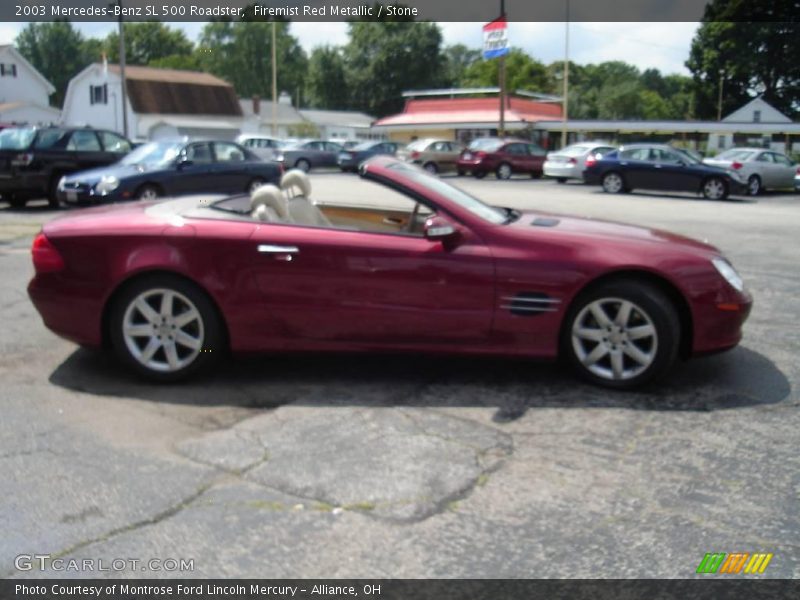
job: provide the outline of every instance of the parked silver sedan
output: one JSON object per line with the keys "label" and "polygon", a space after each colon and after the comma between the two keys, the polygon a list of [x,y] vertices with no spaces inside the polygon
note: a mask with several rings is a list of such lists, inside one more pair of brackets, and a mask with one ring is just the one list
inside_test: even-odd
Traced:
{"label": "parked silver sedan", "polygon": [[560,183],[564,183],[569,179],[583,179],[583,172],[587,165],[587,159],[589,163],[600,159],[604,155],[617,148],[605,142],[585,142],[571,145],[555,152],[548,153],[543,166],[544,175],[555,179]]}
{"label": "parked silver sedan", "polygon": [[284,164],[285,169],[297,168],[307,173],[313,168],[326,167],[336,167],[339,154],[344,149],[340,144],[323,140],[305,140],[292,144],[287,144],[279,150],[276,160]]}
{"label": "parked silver sedan", "polygon": [[784,154],[762,148],[733,148],[722,153],[716,157],[703,159],[705,164],[737,171],[747,183],[749,195],[758,195],[763,189],[792,189],[795,185],[795,179],[799,166]]}

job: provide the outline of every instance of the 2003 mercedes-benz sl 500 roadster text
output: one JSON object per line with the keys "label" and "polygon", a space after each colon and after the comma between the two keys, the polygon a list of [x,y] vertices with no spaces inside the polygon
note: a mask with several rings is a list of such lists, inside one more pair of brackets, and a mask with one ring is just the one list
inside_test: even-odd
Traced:
{"label": "2003 mercedes-benz sl 500 roadster text", "polygon": [[400,351],[499,355],[551,359],[562,356],[590,381],[615,388],[630,388],[662,376],[678,358],[725,350],[737,344],[752,301],[732,265],[713,246],[665,232],[588,219],[526,212],[489,206],[420,168],[389,157],[376,157],[362,164],[361,177],[389,188],[386,201],[366,202],[357,198],[322,205],[311,202],[308,176],[296,170],[285,174],[280,187],[265,185],[247,195],[211,198],[189,197],[89,209],[51,221],[35,239],[32,251],[36,273],[28,292],[46,325],[61,336],[90,347],[109,346],[132,370],[156,380],[173,380],[207,368],[225,351]]}

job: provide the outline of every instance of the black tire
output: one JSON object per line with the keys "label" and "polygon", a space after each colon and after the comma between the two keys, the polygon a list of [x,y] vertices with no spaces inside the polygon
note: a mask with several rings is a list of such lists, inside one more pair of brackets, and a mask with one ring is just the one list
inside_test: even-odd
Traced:
{"label": "black tire", "polygon": [[534,179],[538,179],[542,178],[543,174],[543,172],[541,171],[534,171],[532,172],[531,173],[531,178]]}
{"label": "black tire", "polygon": [[751,175],[748,179],[748,183],[747,183],[749,195],[758,196],[763,190],[761,178],[757,175]]}
{"label": "black tire", "polygon": [[457,170],[457,176],[461,177],[465,175],[465,171],[461,170]]}
{"label": "black tire", "polygon": [[266,184],[266,180],[260,177],[255,177],[248,183],[245,189],[245,193],[251,195],[257,188]]}
{"label": "black tire", "polygon": [[622,174],[615,171],[611,171],[603,175],[601,183],[604,192],[609,193],[624,193],[626,190],[626,183]]}
{"label": "black tire", "polygon": [[[182,380],[197,372],[207,372],[226,353],[225,334],[216,308],[206,293],[197,286],[187,280],[166,274],[157,274],[139,279],[124,287],[116,296],[110,309],[108,324],[109,329],[108,334],[116,357],[129,369],[139,376],[152,381],[161,382],[170,382]],[[159,371],[142,364],[131,352],[126,342],[123,332],[123,324],[126,312],[135,299],[145,292],[158,289],[164,289],[174,291],[190,300],[199,313],[202,324],[202,349],[187,365],[172,371]],[[165,361],[167,356],[162,349],[158,349],[155,356],[161,351]]]}
{"label": "black tire", "polygon": [[710,177],[703,181],[701,188],[702,193],[704,197],[709,200],[725,200],[728,196],[729,192],[728,187],[725,181],[719,177]]}
{"label": "black tire", "polygon": [[557,178],[556,180],[558,184],[564,184],[567,182],[567,178],[559,177],[561,178]]}
{"label": "black tire", "polygon": [[296,161],[294,167],[299,169],[307,173],[311,170],[311,166],[310,162],[306,159],[301,158]]}
{"label": "black tire", "polygon": [[13,209],[21,209],[25,207],[27,202],[27,198],[11,194],[5,198]]}
{"label": "black tire", "polygon": [[58,184],[61,177],[60,174],[56,174],[51,177],[48,187],[48,191],[47,198],[49,207],[53,209],[57,209],[61,206],[57,194],[58,190]]}
{"label": "black tire", "polygon": [[435,162],[429,161],[423,165],[423,167],[427,172],[432,174],[434,175],[438,174],[438,168]]}
{"label": "black tire", "polygon": [[496,168],[495,173],[497,180],[506,180],[510,179],[513,173],[513,168],[509,163],[503,162]]}
{"label": "black tire", "polygon": [[162,190],[158,187],[152,184],[145,184],[137,189],[135,196],[138,200],[152,200],[159,197],[163,195]]}
{"label": "black tire", "polygon": [[481,179],[485,178],[486,174],[486,172],[480,171],[475,171],[473,174],[476,179]]}
{"label": "black tire", "polygon": [[[654,382],[668,372],[676,360],[680,344],[680,321],[676,308],[668,297],[657,287],[647,282],[623,279],[596,286],[581,294],[573,303],[564,319],[560,344],[561,354],[582,378],[597,385],[620,390],[630,389]],[[595,320],[594,314],[587,308],[594,303],[608,301],[607,307],[622,306],[621,301],[626,301],[635,305],[624,332],[608,331],[596,321],[598,329],[594,330],[606,336],[602,342],[573,337],[573,328],[580,324],[581,331],[585,331],[585,319]],[[628,338],[629,332],[642,325],[654,328],[656,336],[640,339]],[[628,372],[618,379],[613,372],[612,353],[621,356],[622,365],[628,365]],[[628,353],[637,350],[652,357],[646,367],[634,360]],[[588,365],[583,364],[585,360],[591,360],[591,353],[600,345],[602,358]],[[620,315],[606,312],[613,325]],[[605,376],[594,371],[606,371]],[[579,351],[584,353],[584,359],[578,355]]]}

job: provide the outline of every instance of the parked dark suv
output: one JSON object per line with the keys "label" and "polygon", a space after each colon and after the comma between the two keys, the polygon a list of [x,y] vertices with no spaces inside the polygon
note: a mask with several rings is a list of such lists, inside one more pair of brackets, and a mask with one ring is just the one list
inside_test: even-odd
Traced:
{"label": "parked dark suv", "polygon": [[108,165],[118,161],[132,149],[131,141],[116,133],[91,128],[61,127],[23,127],[7,128],[0,131],[0,195],[14,207],[22,207],[30,199],[46,197],[52,207],[58,207],[57,186],[61,177],[74,172]]}

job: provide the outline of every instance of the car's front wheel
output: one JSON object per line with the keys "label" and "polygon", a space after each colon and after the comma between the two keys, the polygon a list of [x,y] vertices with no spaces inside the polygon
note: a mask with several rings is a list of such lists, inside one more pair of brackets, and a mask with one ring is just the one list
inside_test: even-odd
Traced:
{"label": "car's front wheel", "polygon": [[724,181],[717,177],[711,177],[703,183],[702,191],[704,198],[711,200],[724,200],[728,195],[728,189]]}
{"label": "car's front wheel", "polygon": [[602,285],[581,296],[570,309],[566,319],[562,337],[562,351],[581,376],[595,384],[618,389],[628,389],[653,381],[667,372],[676,359],[680,340],[680,322],[675,307],[668,297],[657,288],[647,283],[635,281],[620,281]]}
{"label": "car's front wheel", "polygon": [[304,159],[299,159],[295,164],[295,168],[297,168],[304,172],[308,173],[310,171],[311,167],[310,163],[308,160]]}
{"label": "car's front wheel", "polygon": [[610,193],[623,193],[625,190],[625,183],[622,175],[616,172],[610,172],[605,175],[602,180],[602,187],[605,192]]}
{"label": "car's front wheel", "polygon": [[136,198],[140,200],[148,201],[157,199],[161,194],[160,189],[153,185],[147,184],[142,186],[137,190],[136,194]]}
{"label": "car's front wheel", "polygon": [[512,173],[512,167],[507,163],[501,163],[496,170],[496,175],[497,179],[503,180],[507,180],[511,177]]}
{"label": "car's front wheel", "polygon": [[185,280],[167,275],[155,275],[137,281],[126,287],[114,301],[109,318],[110,338],[115,353],[121,361],[139,375],[157,381],[173,381],[181,379],[201,369],[205,370],[224,353],[222,327],[216,310],[208,296],[193,284]]}
{"label": "car's front wheel", "polygon": [[435,162],[426,162],[423,168],[429,173],[435,175],[438,173],[438,168]]}

